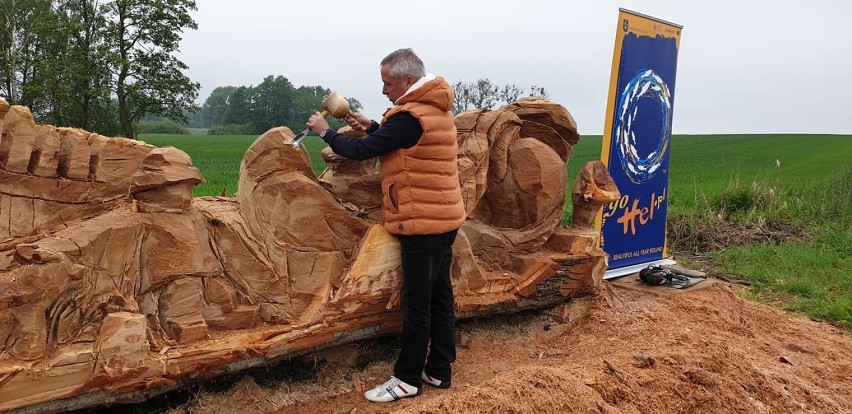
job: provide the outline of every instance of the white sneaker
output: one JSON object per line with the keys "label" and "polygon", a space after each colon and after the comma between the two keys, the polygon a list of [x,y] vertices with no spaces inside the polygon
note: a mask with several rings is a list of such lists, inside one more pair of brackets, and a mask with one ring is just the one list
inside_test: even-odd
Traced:
{"label": "white sneaker", "polygon": [[413,397],[421,394],[422,389],[408,384],[392,376],[387,382],[372,389],[364,393],[364,396],[369,400],[375,402],[391,402],[406,397]]}
{"label": "white sneaker", "polygon": [[432,386],[442,389],[448,389],[451,385],[450,381],[443,381],[433,377],[425,373],[425,371],[422,371],[421,378],[423,382]]}

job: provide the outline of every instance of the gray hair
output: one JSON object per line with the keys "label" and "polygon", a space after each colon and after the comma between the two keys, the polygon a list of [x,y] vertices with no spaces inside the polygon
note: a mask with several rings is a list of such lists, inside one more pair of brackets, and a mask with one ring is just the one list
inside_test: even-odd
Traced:
{"label": "gray hair", "polygon": [[400,79],[410,75],[417,81],[425,75],[425,70],[423,62],[414,52],[411,48],[403,48],[395,51],[386,56],[381,62],[381,66],[389,65],[389,72],[390,76],[396,79]]}

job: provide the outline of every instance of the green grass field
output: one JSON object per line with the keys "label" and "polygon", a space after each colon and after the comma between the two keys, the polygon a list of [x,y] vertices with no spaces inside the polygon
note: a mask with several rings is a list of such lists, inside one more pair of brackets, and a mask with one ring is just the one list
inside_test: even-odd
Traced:
{"label": "green grass field", "polygon": [[[186,152],[192,159],[193,163],[201,172],[205,179],[204,183],[195,188],[194,193],[196,197],[211,195],[220,195],[223,188],[227,188],[227,193],[230,197],[237,191],[238,175],[241,161],[246,150],[255,140],[257,136],[236,135],[232,136],[184,135],[162,135],[154,134],[148,135],[142,134],[138,139],[156,146],[173,146]],[[320,151],[327,145],[318,137],[310,136],[303,141],[310,153],[312,165],[316,174],[320,174],[326,166],[320,156]]]}
{"label": "green grass field", "polygon": [[[675,135],[672,140],[670,170],[669,239],[672,240],[672,222],[696,232],[711,232],[715,229],[775,227],[786,226],[802,230],[788,239],[773,239],[766,243],[746,242],[729,245],[706,252],[700,264],[709,267],[710,272],[746,280],[753,286],[749,294],[756,300],[777,304],[788,310],[831,321],[852,329],[852,172],[852,136],[840,135]],[[219,195],[225,186],[229,196],[236,192],[239,167],[244,152],[257,137],[253,136],[143,135],[140,139],[157,146],[174,146],[187,152],[207,181],[195,189],[195,196]],[[582,136],[569,162],[569,191],[580,167],[587,161],[600,159],[601,136]],[[326,167],[318,154],[325,145],[318,137],[310,137],[304,141],[310,153],[314,171],[318,174]],[[675,244],[669,247],[675,251],[688,247]]]}

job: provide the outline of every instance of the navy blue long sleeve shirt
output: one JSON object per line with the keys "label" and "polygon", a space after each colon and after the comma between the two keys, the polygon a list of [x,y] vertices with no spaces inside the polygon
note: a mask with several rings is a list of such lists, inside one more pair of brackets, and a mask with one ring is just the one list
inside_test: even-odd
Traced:
{"label": "navy blue long sleeve shirt", "polygon": [[379,156],[400,148],[410,148],[417,144],[423,133],[422,125],[414,116],[407,112],[402,112],[388,119],[381,125],[373,121],[367,131],[368,135],[362,138],[351,138],[329,129],[323,139],[332,149],[334,153],[347,158],[358,160],[363,160]]}

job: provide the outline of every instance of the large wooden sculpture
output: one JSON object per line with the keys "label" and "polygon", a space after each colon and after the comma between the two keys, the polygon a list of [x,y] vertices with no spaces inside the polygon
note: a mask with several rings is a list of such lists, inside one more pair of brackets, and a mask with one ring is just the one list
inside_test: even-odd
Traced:
{"label": "large wooden sculpture", "polygon": [[[288,128],[274,128],[258,138],[243,157],[237,196],[192,198],[192,189],[203,179],[186,154],[174,148],[157,148],[138,141],[104,137],[83,131],[35,124],[27,108],[0,104],[0,411],[52,412],[142,398],[184,385],[189,381],[224,374],[316,349],[397,330],[402,322],[398,309],[400,274],[398,242],[380,226],[380,189],[376,161],[343,160],[326,150],[327,171],[316,178],[305,150],[289,145],[294,135]],[[565,168],[578,137],[572,116],[559,104],[529,98],[499,110],[469,112],[457,116],[460,177],[469,217],[454,245],[453,281],[459,317],[508,312],[547,305],[592,292],[606,268],[605,254],[598,249],[597,233],[584,222],[565,228],[561,226],[568,182]],[[589,166],[575,198],[575,217],[593,217],[602,203],[618,198],[612,179]]]}

